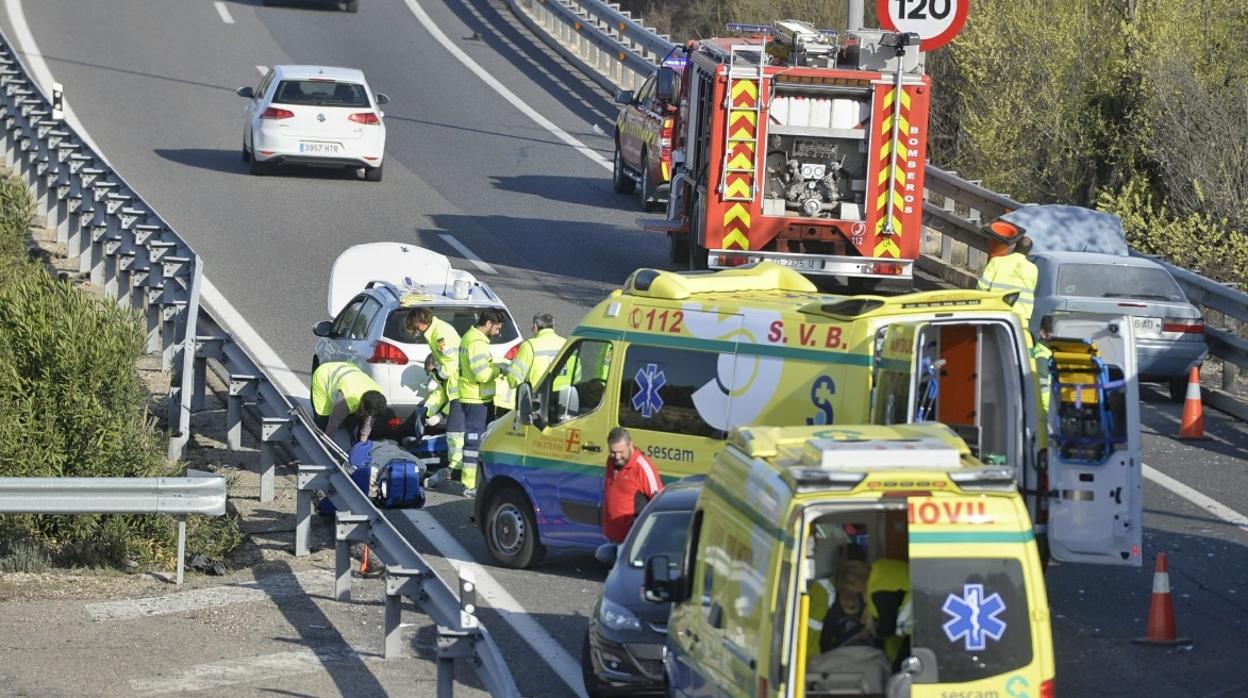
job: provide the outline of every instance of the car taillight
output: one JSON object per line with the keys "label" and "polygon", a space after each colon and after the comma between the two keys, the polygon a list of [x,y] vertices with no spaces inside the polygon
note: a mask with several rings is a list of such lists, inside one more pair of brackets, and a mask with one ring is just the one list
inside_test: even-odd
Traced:
{"label": "car taillight", "polygon": [[1039,694],[1040,698],[1055,698],[1055,684],[1052,678],[1041,683],[1039,689]]}
{"label": "car taillight", "polygon": [[674,131],[674,119],[669,117],[664,119],[660,133],[659,145],[663,148],[670,148],[672,144],[672,139]]}
{"label": "car taillight", "polygon": [[402,350],[395,346],[386,342],[380,341],[375,344],[373,355],[368,360],[369,363],[380,364],[387,364],[406,365],[408,362],[408,358]]}
{"label": "car taillight", "polygon": [[505,360],[509,361],[513,361],[518,351],[520,345],[516,344],[511,347],[504,355]]}
{"label": "car taillight", "polygon": [[877,262],[871,265],[871,273],[883,275],[901,275],[903,271],[903,265],[895,263]]}
{"label": "car taillight", "polygon": [[1163,323],[1163,332],[1188,333],[1204,333],[1205,327],[1204,322],[1178,319],[1169,319]]}
{"label": "car taillight", "polygon": [[260,118],[265,119],[273,119],[278,120],[282,119],[293,118],[294,114],[293,112],[288,110],[270,106],[262,113]]}
{"label": "car taillight", "polygon": [[366,125],[379,125],[380,121],[377,115],[373,112],[362,112],[352,114],[348,117],[350,121]]}

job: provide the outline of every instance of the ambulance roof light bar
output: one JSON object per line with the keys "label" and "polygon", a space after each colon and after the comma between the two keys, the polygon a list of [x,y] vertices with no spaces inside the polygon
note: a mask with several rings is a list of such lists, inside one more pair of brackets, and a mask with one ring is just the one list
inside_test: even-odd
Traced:
{"label": "ambulance roof light bar", "polygon": [[955,470],[962,468],[961,454],[958,449],[940,440],[933,438],[877,440],[837,440],[825,438],[812,438],[807,440],[803,463],[831,470],[857,472],[890,469]]}

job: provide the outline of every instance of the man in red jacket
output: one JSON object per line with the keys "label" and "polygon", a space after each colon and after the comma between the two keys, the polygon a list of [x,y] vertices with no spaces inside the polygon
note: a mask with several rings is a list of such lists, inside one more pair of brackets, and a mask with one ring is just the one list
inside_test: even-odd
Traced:
{"label": "man in red jacket", "polygon": [[604,475],[603,512],[603,533],[608,540],[615,543],[623,542],[637,515],[644,507],[663,487],[658,470],[642,452],[633,446],[630,433],[624,427],[615,427],[608,435],[609,454]]}

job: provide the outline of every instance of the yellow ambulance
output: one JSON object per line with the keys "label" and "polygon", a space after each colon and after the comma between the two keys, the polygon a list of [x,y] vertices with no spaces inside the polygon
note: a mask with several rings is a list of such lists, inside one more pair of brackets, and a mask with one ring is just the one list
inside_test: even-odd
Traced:
{"label": "yellow ambulance", "polygon": [[1055,664],[1044,577],[1030,518],[1008,467],[983,465],[952,430],[938,423],[890,427],[752,427],[736,430],[710,468],[693,515],[682,561],[659,556],[647,560],[644,595],[655,603],[672,603],[664,666],[668,695],[685,696],[993,696],[1053,697]]}
{"label": "yellow ambulance", "polygon": [[[585,316],[538,384],[517,389],[517,409],[493,422],[481,444],[482,479],[477,491],[475,519],[495,560],[506,566],[526,567],[548,548],[593,549],[604,541],[599,526],[607,433],[616,426],[626,427],[666,480],[705,472],[732,428],[747,425],[899,424],[935,420],[951,426],[983,461],[1010,464],[1036,520],[1043,520],[1047,486],[1042,480],[1046,430],[1030,355],[1030,340],[1011,307],[1017,295],[963,290],[932,291],[891,297],[823,295],[801,274],[768,261],[718,272],[680,272],[640,269]],[[1091,561],[1121,562],[1120,553],[1139,546],[1139,516],[1125,516],[1130,526],[1113,528],[1112,546],[1100,539],[1095,550],[1079,542],[1062,549]],[[1091,508],[1090,498],[1072,504]]]}

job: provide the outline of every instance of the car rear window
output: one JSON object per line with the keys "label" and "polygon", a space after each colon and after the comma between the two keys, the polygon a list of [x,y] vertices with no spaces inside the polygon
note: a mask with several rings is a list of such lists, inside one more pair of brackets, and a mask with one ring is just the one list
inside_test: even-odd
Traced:
{"label": "car rear window", "polygon": [[1185,296],[1168,272],[1161,268],[1105,264],[1067,263],[1060,266],[1056,291],[1061,296],[1128,298],[1143,300],[1186,301]]}
{"label": "car rear window", "polygon": [[[470,306],[434,307],[435,316],[451,324],[461,336],[476,324],[478,314],[485,306],[474,307]],[[410,334],[405,330],[406,317],[417,309],[415,308],[398,308],[392,312],[387,319],[384,336],[397,342],[413,344],[427,344],[425,337],[419,333]],[[504,344],[514,341],[518,336],[514,320],[505,309],[494,307],[505,315],[507,321],[499,335],[491,340],[491,344]]]}
{"label": "car rear window", "polygon": [[912,558],[910,562],[914,626],[913,647],[929,649],[935,654],[939,681],[943,683],[969,682],[1020,669],[1030,664],[1033,656],[1030,616],[1021,564],[1017,559],[973,558]]}
{"label": "car rear window", "polygon": [[274,103],[297,105],[309,105],[343,107],[356,107],[367,108],[371,106],[364,86],[358,83],[341,82],[322,80],[283,80],[279,84],[273,99]]}

